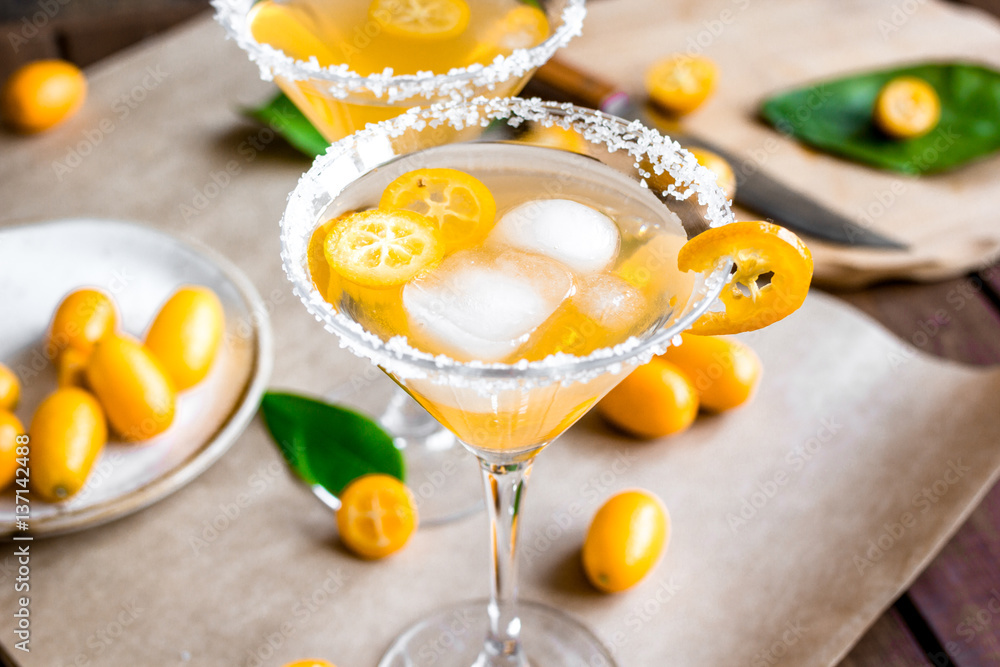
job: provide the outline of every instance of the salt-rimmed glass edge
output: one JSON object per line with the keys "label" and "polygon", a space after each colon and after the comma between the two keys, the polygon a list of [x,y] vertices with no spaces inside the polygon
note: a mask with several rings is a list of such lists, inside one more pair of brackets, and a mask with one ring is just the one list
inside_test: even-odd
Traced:
{"label": "salt-rimmed glass edge", "polygon": [[[493,119],[513,115],[522,120],[577,129],[590,143],[604,143],[610,151],[627,150],[637,162],[645,158],[657,174],[668,172],[675,182],[665,190],[682,201],[695,194],[712,227],[734,222],[727,197],[715,181],[715,176],[675,141],[641,124],[565,103],[548,102],[537,99],[479,97],[469,101],[438,104],[424,108],[413,108],[393,119],[380,122],[332,144],[301,177],[289,197],[281,222],[281,254],[284,271],[293,285],[293,290],[309,311],[355,355],[367,359],[400,379],[430,378],[434,383],[460,387],[488,383],[490,391],[560,383],[586,382],[606,373],[616,373],[626,366],[647,363],[654,355],[664,353],[673,340],[711,307],[730,278],[733,261],[723,258],[692,292],[703,294],[677,322],[644,340],[633,337],[613,347],[599,349],[583,357],[559,353],[538,361],[520,361],[513,364],[458,361],[444,355],[433,355],[410,347],[402,335],[385,341],[364,329],[359,323],[340,313],[322,297],[309,276],[306,261],[308,244],[318,222],[311,208],[318,194],[327,194],[332,202],[347,186],[379,165],[365,165],[360,174],[342,177],[340,184],[322,180],[323,172],[366,140],[399,136],[408,131],[448,124],[458,130],[475,125],[486,127]],[[652,174],[640,171],[646,179]]]}
{"label": "salt-rimmed glass edge", "polygon": [[574,37],[580,34],[586,13],[585,0],[568,0],[560,15],[561,23],[546,40],[531,48],[515,50],[507,56],[499,56],[488,65],[476,64],[452,69],[446,74],[423,72],[407,75],[394,75],[389,67],[382,72],[363,76],[350,70],[346,64],[323,68],[314,56],[308,61],[298,60],[271,46],[257,42],[252,35],[246,17],[255,0],[211,0],[216,11],[215,18],[224,28],[228,37],[234,40],[258,66],[264,81],[279,77],[294,80],[320,79],[331,83],[329,90],[334,97],[345,98],[352,93],[367,91],[391,104],[416,98],[431,100],[446,98],[470,98],[483,88],[491,90],[500,83],[521,77],[545,63]]}

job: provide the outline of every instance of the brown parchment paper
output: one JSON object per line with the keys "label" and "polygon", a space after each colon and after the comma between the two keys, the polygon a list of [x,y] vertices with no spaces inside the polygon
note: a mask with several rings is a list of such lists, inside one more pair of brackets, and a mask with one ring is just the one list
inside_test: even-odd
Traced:
{"label": "brown parchment paper", "polygon": [[[676,51],[703,53],[717,62],[721,72],[715,95],[701,108],[684,119],[685,128],[739,153],[745,166],[763,169],[850,219],[909,245],[905,252],[850,248],[810,240],[818,283],[836,286],[858,286],[890,278],[939,280],[1000,261],[1000,220],[995,209],[1000,192],[1000,154],[946,174],[916,178],[873,169],[820,153],[789,140],[755,118],[761,101],[770,95],[816,81],[904,63],[932,60],[969,60],[1000,67],[1000,22],[982,11],[940,2],[895,2],[887,0],[845,0],[788,4],[745,0],[723,0],[719,2],[627,0],[592,2],[582,37],[572,42],[561,56],[620,85],[633,94],[642,95],[644,70],[656,59]],[[948,150],[947,128],[943,128],[941,150]],[[738,210],[741,219],[754,219],[755,214]]]}
{"label": "brown parchment paper", "polygon": [[[1000,375],[927,359],[830,297],[814,294],[794,317],[749,338],[765,362],[765,378],[754,404],[724,417],[700,419],[692,430],[674,439],[643,443],[622,438],[590,415],[541,456],[535,469],[523,528],[522,595],[553,604],[578,618],[612,646],[622,665],[828,665],[836,662],[933,555],[989,487],[999,468],[997,402]],[[343,667],[373,665],[391,638],[427,610],[487,592],[485,516],[419,532],[404,552],[381,563],[364,563],[342,552],[328,511],[289,477],[258,420],[216,465],[187,487],[145,511],[101,528],[31,544],[32,653],[14,653],[24,666],[99,665],[278,665],[295,658],[325,656]],[[273,322],[277,352],[273,386],[318,394],[370,369],[343,351],[292,296],[279,266],[277,225],[288,193],[307,164],[261,129],[240,119],[236,109],[269,95],[254,66],[208,21],[197,22],[92,71],[90,100],[80,117],[49,134],[31,138],[0,137],[1,221],[86,215],[135,220],[211,245],[243,268],[258,286]],[[582,581],[577,552],[590,517],[601,501],[616,490],[638,485],[660,493],[673,515],[671,546],[657,570],[640,586],[614,598],[595,593]],[[16,566],[13,544],[0,544],[0,609],[14,609]],[[0,620],[0,642],[12,649],[12,617]]]}

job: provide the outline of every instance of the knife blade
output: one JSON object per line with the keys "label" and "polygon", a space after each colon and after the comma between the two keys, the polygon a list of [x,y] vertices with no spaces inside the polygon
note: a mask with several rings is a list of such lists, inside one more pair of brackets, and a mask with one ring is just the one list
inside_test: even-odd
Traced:
{"label": "knife blade", "polygon": [[584,105],[629,120],[638,120],[651,128],[666,129],[665,134],[687,147],[701,147],[718,154],[733,166],[737,184],[735,202],[785,227],[817,239],[843,245],[898,250],[906,250],[906,245],[856,223],[826,207],[808,196],[791,188],[765,172],[759,165],[711,142],[682,131],[666,119],[637,103],[624,91],[558,59],[552,59],[537,71],[531,83],[532,88],[545,96]]}

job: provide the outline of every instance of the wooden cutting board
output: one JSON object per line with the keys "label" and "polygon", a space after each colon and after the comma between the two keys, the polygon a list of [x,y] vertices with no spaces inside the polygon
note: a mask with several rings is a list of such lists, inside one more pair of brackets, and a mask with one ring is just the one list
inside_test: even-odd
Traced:
{"label": "wooden cutting board", "polygon": [[[705,105],[684,120],[685,128],[728,148],[849,218],[910,245],[904,252],[849,248],[810,241],[816,262],[816,282],[832,286],[858,286],[894,277],[928,281],[957,276],[1000,260],[1000,214],[996,211],[1000,190],[1000,154],[947,174],[916,178],[876,170],[813,151],[782,136],[755,117],[761,101],[774,93],[826,78],[908,62],[953,59],[975,60],[1000,68],[1000,22],[981,11],[930,0],[907,2],[856,0],[786,3],[721,0],[711,3],[688,0],[609,0],[591,3],[582,38],[573,41],[561,57],[641,95],[643,72],[655,59],[680,50],[704,53],[719,64],[721,75],[717,91]],[[741,220],[756,217],[746,211],[737,211]]]}

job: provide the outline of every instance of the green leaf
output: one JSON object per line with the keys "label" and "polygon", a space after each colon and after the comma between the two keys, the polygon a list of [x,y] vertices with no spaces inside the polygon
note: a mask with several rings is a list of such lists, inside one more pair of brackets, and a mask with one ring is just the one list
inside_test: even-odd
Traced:
{"label": "green leaf", "polygon": [[540,10],[545,11],[538,0],[519,0],[524,4],[528,5]]}
{"label": "green leaf", "polygon": [[384,473],[405,481],[403,458],[390,436],[372,420],[351,410],[295,394],[267,392],[263,397],[261,409],[267,427],[289,465],[307,484],[319,484],[332,494],[339,495],[348,484],[356,478],[369,473]]}
{"label": "green leaf", "polygon": [[[840,156],[877,167],[909,174],[935,173],[953,169],[1000,149],[1000,72],[982,66],[965,63],[928,63],[873,72],[832,80],[777,95],[765,101],[761,108],[762,117],[780,130],[807,144]],[[933,86],[941,100],[941,116],[937,128],[922,137],[906,140],[893,139],[881,132],[872,121],[872,113],[879,90],[893,78],[904,75],[921,78]]]}
{"label": "green leaf", "polygon": [[324,153],[329,145],[328,142],[284,93],[279,93],[276,97],[260,107],[244,110],[245,114],[269,126],[276,132],[283,137],[294,147],[303,153],[312,158]]}

